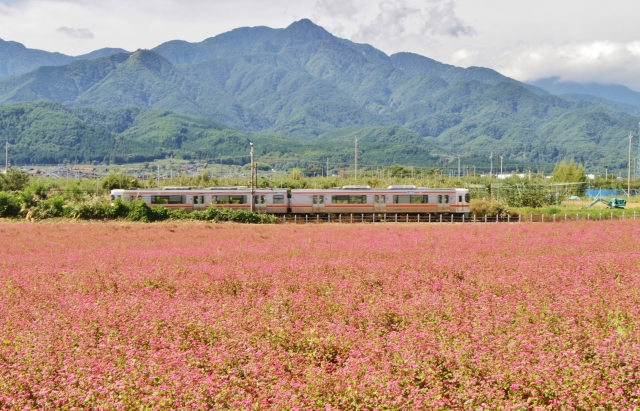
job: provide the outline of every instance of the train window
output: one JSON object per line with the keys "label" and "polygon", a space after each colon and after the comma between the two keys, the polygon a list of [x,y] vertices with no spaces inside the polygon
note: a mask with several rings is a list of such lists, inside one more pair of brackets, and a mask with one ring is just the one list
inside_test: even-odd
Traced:
{"label": "train window", "polygon": [[471,194],[467,193],[465,195],[465,202],[468,203],[470,202],[470,195]]}
{"label": "train window", "polygon": [[438,203],[441,204],[443,203],[443,197],[442,195],[438,195]]}
{"label": "train window", "polygon": [[229,204],[245,204],[246,202],[246,196],[236,195],[234,196],[229,196]]}
{"label": "train window", "polygon": [[151,196],[151,204],[183,204],[187,201],[185,196],[175,195],[171,195],[167,196]]}
{"label": "train window", "polygon": [[384,204],[386,203],[386,196],[384,195],[380,195],[379,198],[379,203]]}
{"label": "train window", "polygon": [[442,196],[444,197],[444,202],[445,204],[449,204],[449,196],[447,195]]}
{"label": "train window", "polygon": [[322,196],[319,196],[319,204],[324,204],[324,196],[320,195]]}
{"label": "train window", "polygon": [[424,195],[394,195],[393,200],[394,204],[421,204],[428,203],[428,196]]}
{"label": "train window", "polygon": [[462,196],[458,196],[458,203],[462,203]]}
{"label": "train window", "polygon": [[169,200],[168,196],[151,196],[151,204],[168,204]]}
{"label": "train window", "polygon": [[246,204],[247,202],[246,196],[242,195],[219,195],[215,196],[212,196],[212,203],[217,204]]}
{"label": "train window", "polygon": [[266,202],[266,196],[264,195],[255,195],[254,198],[254,204],[265,204]]}
{"label": "train window", "polygon": [[218,196],[213,196],[212,201],[213,202],[219,204],[229,204],[229,196],[227,195],[216,195]]}
{"label": "train window", "polygon": [[347,195],[335,195],[333,196],[332,197],[332,204],[348,204],[349,202],[349,196]]}
{"label": "train window", "polygon": [[274,195],[273,198],[273,204],[284,204],[284,195]]}
{"label": "train window", "polygon": [[334,195],[331,200],[333,204],[367,204],[367,200],[366,195]]}
{"label": "train window", "polygon": [[195,205],[199,204],[199,198],[198,196],[194,196],[193,199],[193,204]]}

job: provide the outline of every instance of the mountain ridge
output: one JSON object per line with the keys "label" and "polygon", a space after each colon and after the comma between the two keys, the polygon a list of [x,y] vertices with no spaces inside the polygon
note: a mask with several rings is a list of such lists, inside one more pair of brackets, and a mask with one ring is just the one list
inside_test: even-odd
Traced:
{"label": "mountain ridge", "polygon": [[528,82],[528,84],[538,87],[556,95],[570,94],[579,95],[589,95],[617,102],[636,106],[640,108],[640,93],[633,90],[625,86],[617,84],[601,84],[592,82],[582,83],[567,81],[561,81],[560,77],[556,76]]}
{"label": "mountain ridge", "polygon": [[28,48],[22,44],[14,41],[7,41],[0,38],[0,77],[24,74],[43,66],[60,66],[68,64],[74,61],[103,57],[108,55],[121,53],[127,51],[117,48],[104,48],[97,50],[78,56],[71,56],[60,53]]}
{"label": "mountain ridge", "polygon": [[552,162],[570,158],[588,164],[620,162],[616,153],[619,143],[615,138],[637,120],[634,111],[602,101],[560,97],[533,86],[508,78],[493,70],[479,67],[460,68],[412,53],[397,53],[389,56],[369,45],[338,38],[309,20],[303,19],[283,29],[263,27],[241,28],[195,43],[180,41],[166,42],[151,50],[112,54],[110,48],[97,54],[105,56],[89,60],[80,60],[56,67],[42,67],[20,76],[0,77],[0,102],[5,104],[43,100],[54,100],[76,110],[87,108],[114,110],[126,107],[173,112],[177,115],[212,119],[242,133],[260,132],[307,144],[335,141],[341,133],[346,136],[371,133],[383,144],[400,144],[395,136],[404,135],[412,144],[447,155],[484,156],[499,151],[512,160],[523,162]]}

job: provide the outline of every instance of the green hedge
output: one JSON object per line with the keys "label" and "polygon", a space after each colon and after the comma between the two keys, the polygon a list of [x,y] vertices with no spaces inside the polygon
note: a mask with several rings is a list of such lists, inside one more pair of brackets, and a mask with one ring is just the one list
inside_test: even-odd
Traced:
{"label": "green hedge", "polygon": [[174,210],[161,207],[149,207],[143,200],[129,201],[118,199],[112,202],[103,197],[89,197],[78,200],[69,200],[60,195],[48,197],[43,193],[30,192],[25,191],[16,193],[0,192],[0,218],[24,218],[34,220],[63,217],[86,220],[109,220],[122,219],[131,221],[148,222],[171,220],[189,220],[219,222],[234,222],[256,224],[273,224],[277,221],[275,216],[266,214],[259,214],[244,210],[220,209],[212,208],[202,211],[185,212],[184,210]]}

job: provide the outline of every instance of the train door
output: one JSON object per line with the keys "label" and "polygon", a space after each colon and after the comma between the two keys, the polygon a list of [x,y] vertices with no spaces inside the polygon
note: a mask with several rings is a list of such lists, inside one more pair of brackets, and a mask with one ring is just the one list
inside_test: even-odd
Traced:
{"label": "train door", "polygon": [[254,208],[255,212],[266,212],[266,205],[267,207],[266,200],[267,195],[254,195]]}
{"label": "train door", "polygon": [[312,198],[312,212],[315,213],[324,213],[325,211],[325,196],[323,195],[313,195]]}
{"label": "train door", "polygon": [[204,210],[205,208],[205,200],[204,195],[194,195],[193,198],[193,209],[196,210]]}
{"label": "train door", "polygon": [[374,212],[386,212],[386,196],[384,195],[374,195]]}
{"label": "train door", "polygon": [[450,211],[450,200],[449,195],[443,194],[439,195],[438,196],[438,211],[441,212],[445,212]]}

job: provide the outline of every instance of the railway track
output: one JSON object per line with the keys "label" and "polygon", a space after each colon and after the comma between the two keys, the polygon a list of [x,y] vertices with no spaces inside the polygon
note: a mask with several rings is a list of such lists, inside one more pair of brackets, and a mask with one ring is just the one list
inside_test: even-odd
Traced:
{"label": "railway track", "polygon": [[278,216],[278,224],[355,224],[414,223],[435,223],[439,224],[454,223],[522,223],[527,222],[534,223],[545,223],[579,221],[589,221],[640,220],[640,213],[634,212],[618,214],[603,212],[596,216],[575,214],[557,214],[552,216],[541,214],[513,214],[505,216],[479,217],[473,215],[467,218],[461,215],[402,214],[363,214],[359,213],[351,214],[307,214],[285,215]]}

